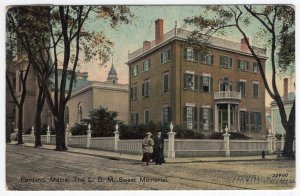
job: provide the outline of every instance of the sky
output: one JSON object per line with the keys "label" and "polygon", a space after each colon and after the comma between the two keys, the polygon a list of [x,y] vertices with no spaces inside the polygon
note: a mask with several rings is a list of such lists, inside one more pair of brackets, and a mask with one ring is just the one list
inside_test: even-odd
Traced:
{"label": "sky", "polygon": [[[108,22],[97,21],[88,27],[96,31],[101,31],[114,43],[113,52],[113,63],[119,76],[119,83],[128,84],[128,67],[126,63],[128,60],[128,53],[130,50],[131,53],[140,48],[142,48],[143,41],[147,40],[151,41],[154,40],[154,21],[159,18],[164,19],[164,34],[175,27],[175,21],[177,21],[178,28],[179,27],[191,30],[192,28],[184,23],[185,18],[197,15],[203,11],[203,6],[165,6],[162,5],[158,6],[130,6],[130,10],[134,15],[130,24],[126,25],[122,24],[115,29],[110,28]],[[80,70],[89,72],[89,80],[106,81],[108,71],[109,71],[112,63],[111,60],[102,67],[99,62],[92,62],[83,64]],[[255,38],[256,32],[259,27],[259,23],[251,23],[251,26],[247,27],[247,33],[252,44],[259,46],[260,42]],[[240,42],[241,36],[238,31],[232,30],[222,37],[232,41]],[[288,76],[281,75],[278,79],[278,89],[281,94],[283,91],[283,78]],[[289,83],[289,92],[294,91],[294,78],[290,78]],[[270,62],[268,59],[266,63],[267,73],[267,77],[270,78]],[[266,106],[272,101],[267,92],[266,93]]]}

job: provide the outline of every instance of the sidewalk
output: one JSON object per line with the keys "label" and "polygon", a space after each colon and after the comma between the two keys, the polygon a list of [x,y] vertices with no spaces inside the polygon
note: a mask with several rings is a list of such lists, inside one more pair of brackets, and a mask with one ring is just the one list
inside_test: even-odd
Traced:
{"label": "sidewalk", "polygon": [[[262,159],[261,156],[250,156],[228,157],[200,157],[180,158],[182,157],[176,158],[165,158],[167,164],[186,163],[208,162],[226,162],[247,161],[263,161],[261,160],[267,161],[265,160],[271,161],[276,159],[276,155],[266,155],[265,159]],[[74,153],[78,154],[94,156],[104,158],[116,160],[138,161],[141,161],[142,157],[141,155],[136,155],[119,153],[115,152],[104,151],[91,149],[80,148],[68,147],[68,153]],[[43,146],[39,148],[47,150],[53,150],[55,149],[55,145],[51,145],[43,144]],[[26,143],[22,146],[27,147],[33,147],[33,143]],[[15,145],[15,143],[12,143],[8,145]]]}

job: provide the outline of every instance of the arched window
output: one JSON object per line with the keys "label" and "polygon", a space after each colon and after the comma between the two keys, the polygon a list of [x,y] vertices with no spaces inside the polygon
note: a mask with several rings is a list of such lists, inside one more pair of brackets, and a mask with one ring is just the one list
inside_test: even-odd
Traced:
{"label": "arched window", "polygon": [[232,91],[232,85],[229,81],[228,77],[226,75],[225,78],[224,76],[220,82],[220,91]]}
{"label": "arched window", "polygon": [[76,122],[81,123],[82,119],[82,107],[81,102],[79,102],[78,107],[78,121]]}
{"label": "arched window", "polygon": [[67,105],[65,108],[65,116],[64,114],[65,118],[65,124],[69,123],[69,109]]}

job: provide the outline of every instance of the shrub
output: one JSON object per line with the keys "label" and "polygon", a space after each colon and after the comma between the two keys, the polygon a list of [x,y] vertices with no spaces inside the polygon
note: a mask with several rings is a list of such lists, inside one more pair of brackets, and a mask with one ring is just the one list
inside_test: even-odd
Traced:
{"label": "shrub", "polygon": [[85,124],[80,124],[76,123],[75,126],[70,129],[71,133],[74,135],[85,135],[87,134],[88,126]]}
{"label": "shrub", "polygon": [[[237,132],[231,132],[229,133],[230,135],[230,139],[251,139],[248,136],[243,133]],[[212,133],[209,137],[209,139],[224,139],[223,132],[214,132],[216,133]]]}
{"label": "shrub", "polygon": [[212,139],[224,139],[224,138],[223,134],[225,133],[219,132],[215,132],[213,133],[207,138]]}
{"label": "shrub", "polygon": [[275,135],[276,139],[280,140],[282,136],[282,134],[280,134],[276,133]]}

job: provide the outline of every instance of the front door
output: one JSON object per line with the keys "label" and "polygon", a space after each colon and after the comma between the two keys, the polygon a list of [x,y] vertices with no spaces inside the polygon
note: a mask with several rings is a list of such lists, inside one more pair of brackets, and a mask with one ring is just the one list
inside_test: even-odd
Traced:
{"label": "front door", "polygon": [[224,131],[228,123],[228,113],[226,109],[220,109],[219,112],[219,128],[223,131]]}

